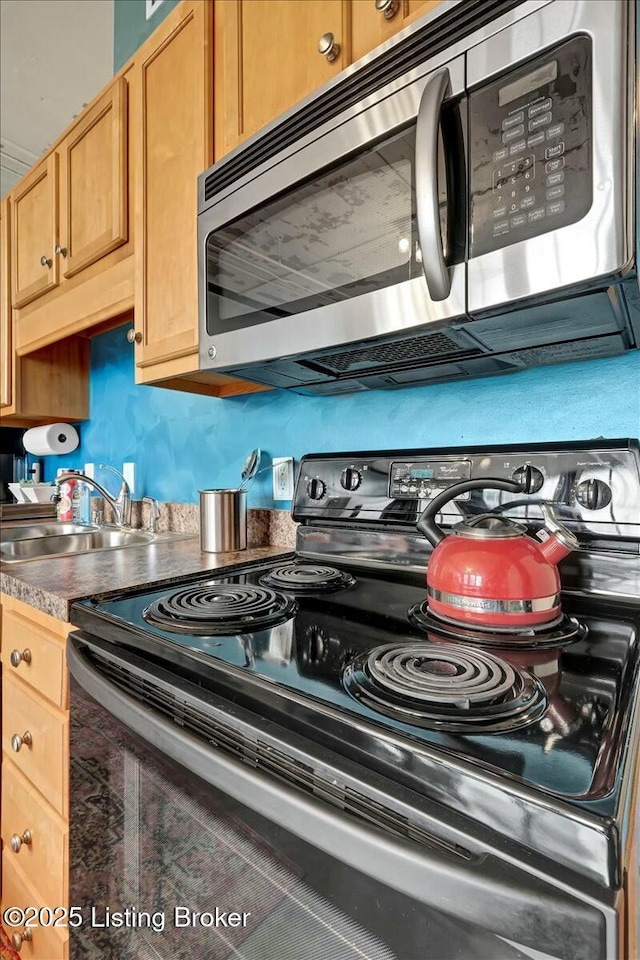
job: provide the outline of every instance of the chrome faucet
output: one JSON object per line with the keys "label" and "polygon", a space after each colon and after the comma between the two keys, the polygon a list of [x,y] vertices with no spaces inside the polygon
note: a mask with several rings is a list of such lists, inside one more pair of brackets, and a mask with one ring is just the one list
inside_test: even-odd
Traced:
{"label": "chrome faucet", "polygon": [[131,523],[131,501],[129,485],[120,471],[106,464],[100,464],[100,469],[107,469],[115,473],[122,481],[118,495],[114,498],[105,488],[94,479],[79,471],[75,471],[61,474],[55,478],[56,486],[67,480],[74,479],[86,483],[96,491],[111,507],[114,513],[116,525],[129,527]]}

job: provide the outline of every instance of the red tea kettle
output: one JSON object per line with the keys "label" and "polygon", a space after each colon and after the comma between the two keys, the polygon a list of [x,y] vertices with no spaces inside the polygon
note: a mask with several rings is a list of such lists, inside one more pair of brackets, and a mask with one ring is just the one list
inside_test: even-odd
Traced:
{"label": "red tea kettle", "polygon": [[465,481],[452,485],[431,501],[419,519],[417,527],[434,546],[427,570],[427,587],[429,610],[448,621],[494,628],[527,627],[552,622],[561,614],[560,599],[561,582],[556,564],[579,545],[575,536],[557,521],[549,505],[542,506],[548,538],[541,542],[528,535],[526,526],[501,516],[486,514],[472,517],[455,525],[447,537],[433,519],[444,505],[460,494],[476,489],[499,489],[519,493],[528,492],[527,478],[522,482],[497,479],[481,479]]}

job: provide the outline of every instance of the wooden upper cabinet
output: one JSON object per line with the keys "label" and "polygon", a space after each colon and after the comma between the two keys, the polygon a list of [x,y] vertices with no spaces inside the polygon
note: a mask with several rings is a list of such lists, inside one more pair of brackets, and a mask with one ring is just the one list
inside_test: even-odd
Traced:
{"label": "wooden upper cabinet", "polygon": [[375,0],[350,0],[351,12],[351,53],[354,61],[369,53],[377,46],[390,38],[420,17],[438,6],[441,0],[379,0],[378,5]]}
{"label": "wooden upper cabinet", "polygon": [[9,205],[6,199],[0,202],[0,407],[8,407],[12,401],[13,354],[11,305],[9,277]]}
{"label": "wooden upper cabinet", "polygon": [[[199,0],[181,4],[170,14],[141,49],[136,62],[138,104],[135,120],[136,206],[135,219],[136,241],[136,274],[135,323],[140,342],[136,349],[136,364],[143,369],[152,365],[197,353],[198,337],[198,292],[196,231],[197,209],[197,176],[211,164],[213,112],[212,95],[212,6]],[[191,366],[197,369],[197,356]]]}
{"label": "wooden upper cabinet", "polygon": [[[349,13],[348,0],[306,0],[302,3],[279,0],[215,0],[215,156],[220,157],[333,77],[349,64],[348,19]],[[319,53],[318,45],[322,37],[326,38],[329,55]],[[335,46],[331,48],[329,34]]]}
{"label": "wooden upper cabinet", "polygon": [[61,205],[62,215],[60,247],[64,265],[64,277],[71,277],[127,241],[128,233],[127,132],[128,86],[124,77],[120,77],[84,115],[61,145]]}
{"label": "wooden upper cabinet", "polygon": [[59,258],[55,252],[58,241],[58,154],[54,151],[43,161],[37,164],[29,175],[24,178],[12,194],[12,275],[12,300],[14,307],[21,307],[57,286],[59,282]]}

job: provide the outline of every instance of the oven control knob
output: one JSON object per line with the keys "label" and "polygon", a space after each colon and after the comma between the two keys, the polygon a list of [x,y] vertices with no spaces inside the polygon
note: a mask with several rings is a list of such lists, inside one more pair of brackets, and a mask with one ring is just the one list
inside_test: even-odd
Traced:
{"label": "oven control knob", "polygon": [[587,509],[592,510],[602,509],[610,504],[612,497],[612,493],[610,487],[603,481],[593,478],[580,482],[576,489],[576,498],[578,502]]}
{"label": "oven control knob", "polygon": [[313,500],[318,501],[322,499],[326,491],[326,484],[321,479],[314,478],[307,481],[307,492],[309,497]]}
{"label": "oven control knob", "polygon": [[541,471],[534,467],[527,465],[516,468],[512,476],[513,480],[521,484],[524,492],[530,494],[538,492],[542,487],[544,483],[544,476]]}
{"label": "oven control knob", "polygon": [[362,481],[362,475],[360,471],[354,468],[348,467],[342,471],[341,478],[341,484],[344,489],[350,491],[355,491],[360,485]]}

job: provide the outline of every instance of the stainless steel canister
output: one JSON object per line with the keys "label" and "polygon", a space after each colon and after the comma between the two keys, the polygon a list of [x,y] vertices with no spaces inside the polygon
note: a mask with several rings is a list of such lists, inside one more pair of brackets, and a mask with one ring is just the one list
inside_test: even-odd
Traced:
{"label": "stainless steel canister", "polygon": [[237,551],[247,549],[247,518],[246,491],[237,489],[211,489],[199,491],[200,507],[200,542],[202,551],[218,553]]}

